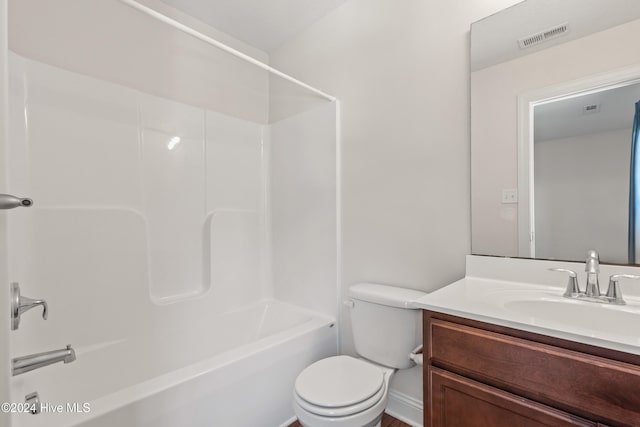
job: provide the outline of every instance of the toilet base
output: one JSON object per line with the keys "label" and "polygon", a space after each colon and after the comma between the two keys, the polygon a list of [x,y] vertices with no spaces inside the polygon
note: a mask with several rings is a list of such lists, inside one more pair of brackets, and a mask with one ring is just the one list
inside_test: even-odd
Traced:
{"label": "toilet base", "polygon": [[381,421],[388,399],[389,383],[396,370],[391,368],[378,365],[372,362],[363,360],[363,362],[373,365],[380,369],[383,373],[384,389],[383,394],[379,401],[369,408],[351,415],[341,417],[323,416],[310,412],[298,403],[298,395],[294,393],[294,411],[300,424],[304,427],[381,427]]}
{"label": "toilet base", "polygon": [[[381,423],[382,417],[381,415],[380,418],[375,421],[364,426],[361,427],[381,427]],[[298,419],[298,423],[304,427],[313,427],[313,426],[306,424],[305,424],[299,420]]]}

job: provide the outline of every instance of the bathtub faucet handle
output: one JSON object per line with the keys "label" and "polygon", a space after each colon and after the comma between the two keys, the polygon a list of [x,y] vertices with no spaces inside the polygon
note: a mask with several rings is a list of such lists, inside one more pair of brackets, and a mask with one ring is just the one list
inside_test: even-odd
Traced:
{"label": "bathtub faucet handle", "polygon": [[15,282],[11,284],[11,308],[12,330],[17,330],[19,326],[21,315],[25,312],[35,307],[40,306],[44,307],[43,308],[42,316],[45,321],[48,316],[48,306],[46,300],[38,300],[25,297],[20,295],[20,288],[19,283]]}

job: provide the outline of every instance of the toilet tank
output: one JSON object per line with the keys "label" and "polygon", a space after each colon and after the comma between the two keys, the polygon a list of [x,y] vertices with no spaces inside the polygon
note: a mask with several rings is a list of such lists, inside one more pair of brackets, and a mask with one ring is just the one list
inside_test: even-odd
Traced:
{"label": "toilet tank", "polygon": [[409,360],[408,355],[421,341],[421,310],[412,308],[411,302],[427,294],[414,290],[392,286],[369,283],[359,283],[349,288],[349,297],[352,304],[350,311],[353,336],[356,352],[364,358],[385,366],[400,369],[404,369],[413,366],[413,362]]}

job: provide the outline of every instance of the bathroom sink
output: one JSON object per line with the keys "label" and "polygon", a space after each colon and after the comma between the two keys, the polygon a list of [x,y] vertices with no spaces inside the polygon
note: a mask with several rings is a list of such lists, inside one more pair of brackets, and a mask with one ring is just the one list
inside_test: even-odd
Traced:
{"label": "bathroom sink", "polygon": [[640,354],[640,297],[624,296],[628,305],[617,305],[591,302],[563,297],[564,287],[537,284],[467,277],[419,299],[416,303],[416,307],[492,323],[599,346]]}
{"label": "bathroom sink", "polygon": [[544,327],[560,327],[591,336],[597,336],[604,335],[610,338],[614,336],[631,341],[639,342],[640,330],[640,308],[632,306],[620,306],[587,302],[569,299],[561,297],[554,299],[546,297],[541,297],[537,299],[531,299],[515,300],[504,303],[504,309],[520,316],[526,316],[530,323]]}

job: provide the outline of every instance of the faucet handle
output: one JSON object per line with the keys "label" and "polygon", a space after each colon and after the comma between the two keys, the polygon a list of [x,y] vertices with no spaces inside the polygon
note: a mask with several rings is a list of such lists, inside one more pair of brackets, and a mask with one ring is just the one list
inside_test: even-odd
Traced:
{"label": "faucet handle", "polygon": [[547,270],[558,272],[564,272],[568,273],[569,277],[566,290],[563,296],[570,297],[580,293],[580,290],[577,278],[577,273],[572,270],[561,268],[550,268]]}
{"label": "faucet handle", "polygon": [[625,305],[626,303],[622,297],[622,295],[620,287],[619,282],[621,278],[634,279],[638,280],[640,277],[639,275],[623,274],[615,274],[610,276],[609,284],[606,296],[612,300],[612,303],[620,305]]}
{"label": "faucet handle", "polygon": [[44,307],[43,308],[42,316],[45,321],[48,316],[48,306],[46,300],[38,300],[22,296],[20,293],[20,288],[19,283],[15,282],[11,284],[11,308],[12,330],[18,330],[21,315],[25,312],[35,307],[40,306]]}

